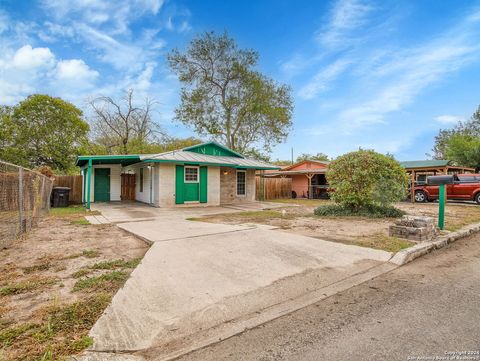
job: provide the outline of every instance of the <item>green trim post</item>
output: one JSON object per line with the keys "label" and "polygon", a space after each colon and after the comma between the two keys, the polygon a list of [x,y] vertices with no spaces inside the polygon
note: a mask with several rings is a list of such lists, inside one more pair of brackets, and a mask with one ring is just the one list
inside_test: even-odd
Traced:
{"label": "green trim post", "polygon": [[90,158],[88,159],[87,176],[87,209],[90,210],[91,189],[91,181],[92,163],[92,158]]}
{"label": "green trim post", "polygon": [[86,168],[82,170],[82,203],[84,207],[86,203],[86,184],[87,186],[86,179]]}
{"label": "green trim post", "polygon": [[438,224],[438,228],[443,231],[445,223],[444,216],[445,218],[445,212],[446,192],[446,186],[443,184],[439,186],[439,207]]}

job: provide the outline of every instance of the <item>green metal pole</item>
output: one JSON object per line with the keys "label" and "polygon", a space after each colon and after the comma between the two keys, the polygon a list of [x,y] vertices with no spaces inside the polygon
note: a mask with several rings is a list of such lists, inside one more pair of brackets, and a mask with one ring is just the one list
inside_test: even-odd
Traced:
{"label": "green metal pole", "polygon": [[86,182],[87,170],[86,168],[82,170],[82,189],[83,187],[82,196],[82,203],[84,207],[86,204],[86,187],[87,183]]}
{"label": "green metal pole", "polygon": [[440,185],[439,188],[439,209],[438,222],[438,226],[440,230],[444,229],[445,220],[444,222],[445,212],[446,192],[446,190],[445,185]]}
{"label": "green metal pole", "polygon": [[90,157],[88,161],[87,174],[87,209],[90,210],[91,186],[91,180],[92,164],[92,160]]}

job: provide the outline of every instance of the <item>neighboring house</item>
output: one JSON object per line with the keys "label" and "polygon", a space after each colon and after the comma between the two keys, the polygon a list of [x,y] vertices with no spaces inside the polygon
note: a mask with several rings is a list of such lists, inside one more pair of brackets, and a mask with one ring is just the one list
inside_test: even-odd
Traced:
{"label": "neighboring house", "polygon": [[474,173],[476,169],[460,166],[454,165],[452,161],[446,160],[421,160],[419,161],[406,161],[400,162],[401,166],[405,169],[410,176],[410,178],[419,183],[426,183],[427,176],[434,175],[442,174],[467,173]]}
{"label": "neighboring house", "polygon": [[146,155],[123,155],[79,156],[75,164],[80,167],[83,178],[83,201],[89,209],[91,202],[104,202],[109,201],[132,200],[143,202],[158,207],[168,207],[185,204],[216,205],[255,200],[255,171],[260,170],[275,170],[280,168],[264,162],[246,158],[242,155],[214,142],[209,142],[165,153]]}
{"label": "neighboring house", "polygon": [[327,191],[328,187],[325,175],[329,162],[325,161],[309,160],[305,160],[295,164],[285,167],[277,171],[270,171],[264,174],[265,177],[288,177],[292,179],[292,197],[305,198],[324,198],[328,197]]}

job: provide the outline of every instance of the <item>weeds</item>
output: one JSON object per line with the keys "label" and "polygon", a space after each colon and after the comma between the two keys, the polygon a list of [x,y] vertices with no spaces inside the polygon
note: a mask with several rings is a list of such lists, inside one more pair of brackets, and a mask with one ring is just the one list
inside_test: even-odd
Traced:
{"label": "weeds", "polygon": [[317,216],[347,217],[353,216],[356,217],[381,218],[398,218],[407,213],[399,209],[392,206],[372,206],[364,207],[354,211],[349,208],[336,204],[330,204],[326,205],[323,205],[315,209],[314,214]]}
{"label": "weeds", "polygon": [[85,276],[89,274],[91,271],[87,269],[81,269],[75,272],[70,276],[73,278],[80,278]]}
{"label": "weeds", "polygon": [[77,219],[71,221],[70,223],[74,225],[79,225],[81,226],[86,225],[90,225],[90,222],[84,217]]}
{"label": "weeds", "polygon": [[99,270],[109,270],[121,268],[122,269],[128,268],[132,269],[137,267],[141,260],[141,258],[137,258],[126,261],[121,259],[120,259],[109,261],[100,262],[93,265],[89,267],[90,269]]}
{"label": "weeds", "polygon": [[40,271],[45,271],[49,270],[51,266],[50,262],[45,262],[47,263],[44,263],[27,267],[26,267],[22,269],[25,274],[29,274]]}
{"label": "weeds", "polygon": [[98,276],[87,278],[83,278],[77,281],[74,286],[72,291],[75,292],[83,290],[86,291],[98,291],[100,290],[110,292],[113,290],[115,290],[125,282],[129,275],[125,272],[121,271],[113,271],[108,273]]}
{"label": "weeds", "polygon": [[6,359],[51,360],[63,359],[64,356],[76,354],[91,346],[93,341],[87,334],[90,329],[110,302],[111,294],[100,293],[81,301],[65,305],[52,305],[41,310],[37,315],[40,321],[33,323],[26,323],[8,328],[0,331],[0,347],[4,349]]}
{"label": "weeds", "polygon": [[58,281],[56,279],[48,278],[42,279],[33,279],[11,284],[4,286],[0,288],[0,296],[5,296],[24,293],[38,289],[44,286],[49,286],[54,284]]}
{"label": "weeds", "polygon": [[403,249],[413,246],[416,243],[406,240],[393,237],[386,236],[382,234],[378,234],[360,239],[354,241],[353,244],[359,246],[382,250],[395,253]]}
{"label": "weeds", "polygon": [[100,251],[96,250],[84,250],[80,253],[75,253],[65,257],[62,259],[72,259],[80,257],[92,258],[96,258],[100,256],[101,255]]}

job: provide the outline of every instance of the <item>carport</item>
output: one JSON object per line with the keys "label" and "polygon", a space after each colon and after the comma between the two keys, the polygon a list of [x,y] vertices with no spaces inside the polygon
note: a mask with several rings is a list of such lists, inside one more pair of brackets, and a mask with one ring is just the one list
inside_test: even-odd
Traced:
{"label": "carport", "polygon": [[[77,158],[76,165],[80,167],[83,178],[82,193],[82,201],[86,208],[90,210],[92,197],[92,185],[97,195],[94,199],[97,198],[97,201],[111,201],[111,194],[112,184],[121,188],[122,183],[121,176],[124,167],[142,162],[139,155],[106,155],[104,156],[81,156]],[[113,169],[119,168],[121,172],[112,172],[112,164],[119,167],[113,167]],[[118,199],[112,200],[121,200],[121,194]],[[106,195],[109,195],[108,200]]]}

